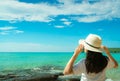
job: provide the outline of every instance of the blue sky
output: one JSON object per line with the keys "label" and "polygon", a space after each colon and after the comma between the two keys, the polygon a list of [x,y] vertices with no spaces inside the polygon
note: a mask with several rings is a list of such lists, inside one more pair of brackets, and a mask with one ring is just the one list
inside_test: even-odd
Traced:
{"label": "blue sky", "polygon": [[85,39],[87,35],[91,33],[100,35],[102,38],[102,44],[107,46],[110,47],[120,47],[120,17],[120,1],[118,0],[3,0],[5,1],[0,1],[0,51],[3,52],[54,52],[58,51],[62,52],[73,51],[78,44],[78,40],[81,39]]}

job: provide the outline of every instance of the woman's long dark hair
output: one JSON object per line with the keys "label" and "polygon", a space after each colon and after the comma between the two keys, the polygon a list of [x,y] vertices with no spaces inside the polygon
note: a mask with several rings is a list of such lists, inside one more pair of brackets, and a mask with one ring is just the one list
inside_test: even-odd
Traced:
{"label": "woman's long dark hair", "polygon": [[108,58],[107,57],[102,55],[102,53],[90,51],[88,49],[86,58],[85,62],[85,64],[87,71],[87,73],[98,73],[102,71],[107,65],[108,61],[107,60]]}

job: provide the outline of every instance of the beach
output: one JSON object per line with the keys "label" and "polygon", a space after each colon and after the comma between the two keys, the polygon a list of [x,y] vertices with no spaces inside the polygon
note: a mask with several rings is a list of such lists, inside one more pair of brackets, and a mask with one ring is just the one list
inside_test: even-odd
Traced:
{"label": "beach", "polygon": [[58,68],[60,67],[49,66],[46,66],[42,67],[30,69],[18,70],[5,71],[1,71],[0,76],[0,81],[69,81],[67,80],[72,81],[79,81],[80,80],[80,76],[64,76],[62,72],[62,69]]}
{"label": "beach", "polygon": [[[80,76],[63,76],[63,70],[66,64],[70,58],[72,56],[73,52],[32,52],[12,52],[2,53],[1,51],[0,56],[0,81],[78,81],[80,80]],[[107,71],[107,77],[109,80],[110,81],[119,81],[120,77],[119,79],[120,73],[119,75],[120,69],[120,67],[116,68],[118,69],[112,69]],[[111,55],[120,63],[120,58],[119,60],[120,55],[119,53],[115,53]],[[76,62],[80,59],[84,58],[85,56],[85,54],[83,52],[78,58]]]}

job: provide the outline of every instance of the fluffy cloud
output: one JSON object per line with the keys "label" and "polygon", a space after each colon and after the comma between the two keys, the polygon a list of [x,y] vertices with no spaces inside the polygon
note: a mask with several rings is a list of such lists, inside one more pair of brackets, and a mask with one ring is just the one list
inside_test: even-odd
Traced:
{"label": "fluffy cloud", "polygon": [[63,19],[61,19],[59,20],[65,22],[69,20],[65,18],[61,18]]}
{"label": "fluffy cloud", "polygon": [[58,25],[54,26],[57,28],[64,28],[64,26]]}
{"label": "fluffy cloud", "polygon": [[68,26],[72,23],[68,21],[67,21],[62,23],[64,23],[64,24]]}
{"label": "fluffy cloud", "polygon": [[[11,21],[32,21],[45,22],[49,22],[54,20],[54,17],[61,15],[68,15],[75,20],[79,21],[80,22],[94,22],[104,20],[110,20],[116,18],[120,18],[120,1],[118,0],[104,0],[98,1],[94,3],[83,2],[79,3],[75,3],[75,0],[58,0],[59,3],[55,5],[50,4],[46,3],[40,3],[36,4],[20,2],[17,0],[3,0],[5,1],[0,1],[0,20]],[[68,25],[68,22],[67,23]]]}
{"label": "fluffy cloud", "polygon": [[24,31],[18,30],[17,31],[17,27],[7,26],[3,27],[0,27],[0,35],[8,35],[12,33],[17,34],[24,33]]}
{"label": "fluffy cloud", "polygon": [[68,26],[72,23],[73,22],[71,22],[67,19],[66,18],[63,18],[59,20],[63,22],[63,24],[64,24]]}
{"label": "fluffy cloud", "polygon": [[7,26],[5,27],[0,27],[0,30],[5,31],[11,30],[16,28],[17,27]]}
{"label": "fluffy cloud", "polygon": [[18,30],[14,30],[16,34],[24,33],[24,31]]}

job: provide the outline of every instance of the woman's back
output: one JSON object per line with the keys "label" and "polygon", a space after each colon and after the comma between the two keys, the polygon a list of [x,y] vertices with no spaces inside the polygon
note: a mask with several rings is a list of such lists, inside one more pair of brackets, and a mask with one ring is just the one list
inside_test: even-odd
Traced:
{"label": "woman's back", "polygon": [[[106,68],[104,68],[101,72],[97,73],[87,73],[87,69],[85,65],[85,59],[83,59],[80,61],[75,65],[74,64],[73,70],[73,74],[81,74],[81,80],[79,81],[105,81],[106,77],[105,72],[106,74]],[[107,66],[106,65],[106,67],[107,67]]]}

